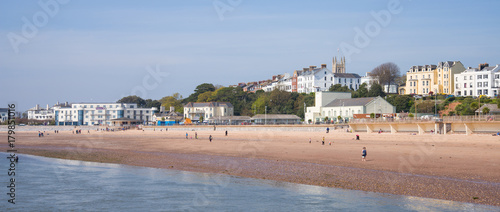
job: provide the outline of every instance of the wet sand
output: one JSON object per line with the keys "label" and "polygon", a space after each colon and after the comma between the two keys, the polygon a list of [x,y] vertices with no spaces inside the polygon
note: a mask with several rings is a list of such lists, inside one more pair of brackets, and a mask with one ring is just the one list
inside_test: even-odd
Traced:
{"label": "wet sand", "polygon": [[[20,153],[79,160],[103,162],[201,172],[217,173],[330,187],[406,195],[500,206],[500,137],[488,135],[426,135],[359,133],[361,140],[354,140],[355,134],[338,131],[325,132],[287,131],[275,131],[271,128],[257,131],[236,131],[232,127],[227,137],[222,127],[216,131],[208,130],[197,131],[199,139],[195,139],[195,131],[188,131],[189,139],[184,138],[186,131],[177,131],[172,129],[168,131],[147,131],[131,130],[123,132],[110,132],[84,131],[80,136],[67,131],[56,134],[50,133],[46,136],[39,138],[37,132],[16,132],[16,146]],[[367,161],[361,162],[361,147],[366,147],[368,152]],[[5,141],[0,147],[4,152],[8,148]],[[207,138],[210,134],[215,138],[211,143]],[[0,136],[6,137],[6,132],[0,132]],[[324,135],[325,145],[320,144]]]}

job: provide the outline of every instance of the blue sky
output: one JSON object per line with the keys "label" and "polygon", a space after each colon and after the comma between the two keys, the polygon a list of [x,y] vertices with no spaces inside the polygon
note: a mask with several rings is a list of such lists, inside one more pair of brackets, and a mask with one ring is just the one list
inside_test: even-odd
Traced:
{"label": "blue sky", "polygon": [[[185,97],[192,93],[197,85],[205,82],[227,86],[233,84],[267,79],[274,75],[325,63],[330,69],[332,56],[348,55],[347,72],[363,75],[381,63],[395,62],[404,74],[412,65],[436,64],[440,61],[459,60],[466,66],[476,67],[479,63],[499,64],[500,18],[497,11],[500,1],[374,1],[293,1],[231,0],[153,1],[42,0],[36,1],[13,1],[1,0],[0,8],[0,66],[3,91],[0,95],[0,107],[6,107],[8,102],[16,102],[19,109],[27,110],[36,104],[45,105],[60,102],[112,102],[131,94],[138,94],[142,97],[156,99],[178,92]],[[356,46],[357,28],[367,35],[366,26],[372,30],[368,37],[369,42]],[[391,15],[390,19],[384,27],[371,14],[386,11]],[[45,2],[57,2],[57,11],[53,5],[49,8],[53,13],[49,14],[39,5]],[[23,18],[35,27],[37,33],[22,34],[26,24]],[[342,44],[356,47],[356,53],[338,52]],[[398,2],[397,13],[389,12],[389,2]],[[158,73],[152,75],[147,67],[151,67]]]}

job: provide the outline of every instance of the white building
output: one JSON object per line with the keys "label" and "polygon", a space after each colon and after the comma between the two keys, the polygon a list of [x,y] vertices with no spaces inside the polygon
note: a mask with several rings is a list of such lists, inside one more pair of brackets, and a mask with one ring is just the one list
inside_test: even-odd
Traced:
{"label": "white building", "polygon": [[334,73],[333,79],[333,84],[341,84],[341,86],[347,86],[349,89],[358,90],[361,83],[361,78],[358,74],[350,73]]}
{"label": "white building", "polygon": [[297,93],[308,93],[322,91],[327,91],[333,83],[334,80],[332,72],[326,68],[326,64],[322,64],[321,68],[316,68],[316,66],[310,66],[309,68],[305,68],[301,71],[295,71],[293,76],[296,76],[297,82]]}
{"label": "white building", "polygon": [[341,120],[352,119],[354,114],[383,113],[395,113],[397,108],[380,97],[351,98],[351,93],[347,92],[317,92],[315,96],[315,107],[308,107],[305,116],[306,123],[310,120],[313,122],[322,122],[327,118],[330,120],[336,120],[339,115],[343,119]]}
{"label": "white building", "polygon": [[234,108],[232,104],[228,102],[188,102],[184,107],[184,118],[188,118],[194,121],[199,121],[202,116],[203,120],[207,120],[211,118],[214,118],[228,116],[234,116]]}
{"label": "white building", "polygon": [[472,68],[470,67],[461,73],[455,75],[455,96],[471,96],[476,97],[481,95],[485,95],[491,97],[497,97],[500,92],[500,64],[490,68],[488,64],[480,64],[478,68]]}
{"label": "white building", "polygon": [[139,121],[143,124],[150,124],[154,121],[152,117],[157,108],[154,107],[150,108],[138,108],[137,103],[72,103],[74,104],[57,105],[53,107],[55,116],[56,125],[112,125],[112,119],[126,118]]}
{"label": "white building", "polygon": [[53,108],[49,107],[49,105],[46,106],[46,108],[39,108],[41,107],[37,104],[36,106],[28,110],[27,109],[28,119],[33,120],[47,121],[54,120],[55,118],[55,116]]}
{"label": "white building", "polygon": [[8,120],[8,108],[0,108],[0,122],[2,122],[2,123]]}

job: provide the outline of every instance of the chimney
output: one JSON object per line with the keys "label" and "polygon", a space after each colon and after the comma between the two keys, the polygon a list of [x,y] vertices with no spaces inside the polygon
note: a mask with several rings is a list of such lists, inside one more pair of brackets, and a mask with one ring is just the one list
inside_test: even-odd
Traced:
{"label": "chimney", "polygon": [[176,109],[175,108],[174,106],[170,106],[170,112],[172,112]]}
{"label": "chimney", "polygon": [[160,106],[160,112],[164,112],[165,111],[165,107],[164,106]]}
{"label": "chimney", "polygon": [[317,67],[315,66],[310,66],[309,68],[311,71],[315,69]]}
{"label": "chimney", "polygon": [[36,104],[35,109],[37,112],[39,109],[39,104]]}
{"label": "chimney", "polygon": [[481,70],[485,68],[485,67],[489,67],[489,64],[487,63],[482,63],[484,64],[479,64],[479,70]]}
{"label": "chimney", "polygon": [[468,69],[472,69],[472,67],[468,67]]}
{"label": "chimney", "polygon": [[308,68],[303,68],[303,70],[304,72],[308,71]]}
{"label": "chimney", "polygon": [[325,64],[321,64],[321,68],[326,68],[327,65]]}
{"label": "chimney", "polygon": [[48,112],[49,108],[49,104],[46,105],[46,109]]}
{"label": "chimney", "polygon": [[68,102],[65,102],[65,106],[67,107],[68,106]]}

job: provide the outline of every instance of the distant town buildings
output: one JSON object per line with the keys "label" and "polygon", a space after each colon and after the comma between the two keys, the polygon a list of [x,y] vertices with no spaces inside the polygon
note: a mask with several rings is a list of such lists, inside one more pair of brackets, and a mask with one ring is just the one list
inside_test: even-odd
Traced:
{"label": "distant town buildings", "polygon": [[159,112],[153,114],[153,120],[155,120],[155,124],[158,126],[170,126],[175,124],[179,124],[183,119],[183,114],[176,112],[174,107],[170,107],[170,110],[168,111],[165,110],[165,107],[161,106]]}
{"label": "distant town buildings", "polygon": [[466,69],[460,61],[449,61],[445,62],[440,62],[436,65],[412,66],[406,74],[407,76],[405,94],[412,94],[427,95],[432,92],[434,94],[454,94],[454,75],[462,72]]}
{"label": "distant town buildings", "polygon": [[488,63],[479,64],[478,68],[474,68],[468,67],[468,69],[461,73],[455,75],[455,95],[460,96],[471,96],[476,97],[482,95],[490,97],[497,97],[500,92],[500,66],[498,65],[490,67]]}
{"label": "distant town buildings", "polygon": [[215,118],[227,116],[234,116],[234,107],[231,103],[227,102],[188,102],[184,107],[184,118],[188,118],[193,121],[208,120],[211,118]]}
{"label": "distant town buildings", "polygon": [[157,108],[154,107],[150,108],[139,108],[136,103],[75,103],[71,104],[65,103],[67,104],[58,104],[53,107],[56,125],[113,125],[113,120],[118,119],[122,121],[126,119],[143,124],[148,124],[152,123],[152,117]]}
{"label": "distant town buildings", "polygon": [[48,106],[47,104],[46,108],[39,108],[41,107],[37,104],[36,106],[28,110],[27,111],[28,119],[33,120],[45,121],[49,121],[54,120],[55,116],[53,108]]}
{"label": "distant town buildings", "polygon": [[261,90],[268,92],[272,91],[275,89],[291,92],[305,93],[309,93],[323,91],[328,91],[331,86],[336,84],[340,84],[354,90],[358,89],[361,82],[361,78],[358,74],[350,73],[346,73],[346,68],[345,57],[338,60],[335,56],[332,60],[332,72],[328,69],[326,64],[321,64],[321,67],[314,66],[310,66],[301,70],[295,70],[292,75],[286,73],[282,75],[275,75],[269,80],[265,80],[257,82],[241,83],[233,86],[241,86],[245,92],[254,92]]}

